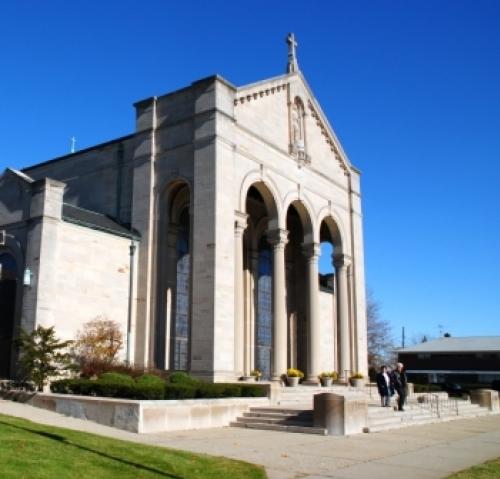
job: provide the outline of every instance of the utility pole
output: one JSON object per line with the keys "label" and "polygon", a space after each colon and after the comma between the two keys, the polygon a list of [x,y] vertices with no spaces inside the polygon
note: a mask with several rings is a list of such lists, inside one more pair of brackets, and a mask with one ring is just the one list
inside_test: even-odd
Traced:
{"label": "utility pole", "polygon": [[402,330],[402,348],[406,347],[405,346],[405,328],[403,325]]}

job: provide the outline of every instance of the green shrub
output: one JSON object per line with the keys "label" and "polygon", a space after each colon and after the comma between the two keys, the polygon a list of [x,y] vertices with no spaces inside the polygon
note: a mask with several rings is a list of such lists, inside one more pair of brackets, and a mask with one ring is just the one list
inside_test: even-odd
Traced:
{"label": "green shrub", "polygon": [[200,384],[200,381],[195,378],[194,378],[187,373],[181,371],[177,371],[170,374],[169,378],[169,382],[173,384],[181,384],[196,385]]}
{"label": "green shrub", "polygon": [[201,383],[197,388],[197,398],[212,398],[235,397],[241,397],[241,387],[238,385],[219,383],[211,384],[213,383]]}
{"label": "green shrub", "polygon": [[64,380],[53,381],[50,385],[51,392],[58,394],[68,394],[68,385],[71,380],[69,379],[62,379]]}
{"label": "green shrub", "polygon": [[150,383],[151,384],[139,383],[135,384],[132,391],[133,395],[133,399],[146,400],[160,400],[164,398],[165,383],[163,382],[154,384]]}
{"label": "green shrub", "polygon": [[144,374],[136,378],[136,383],[138,384],[153,385],[158,385],[163,386],[165,385],[165,381],[160,377],[155,375],[149,374]]}
{"label": "green shrub", "polygon": [[240,384],[241,392],[241,397],[265,397],[267,396],[267,392],[265,388],[254,385],[248,384],[242,384],[241,386]]}
{"label": "green shrub", "polygon": [[192,385],[186,384],[170,384],[166,383],[164,389],[164,399],[192,399],[196,397],[197,388]]}
{"label": "green shrub", "polygon": [[107,380],[69,379],[54,381],[51,385],[51,390],[53,393],[66,394],[72,394],[90,396],[111,397],[116,398],[146,400],[155,400],[162,399],[164,395],[164,384],[138,384],[132,381],[131,385],[120,382],[113,382],[108,379]]}
{"label": "green shrub", "polygon": [[136,382],[126,382],[119,376],[117,381],[112,381],[113,376],[107,375],[96,380],[82,379],[66,379],[55,381],[51,384],[51,392],[56,393],[119,398],[128,399],[148,400],[171,399],[177,400],[199,398],[250,397],[266,397],[266,389],[256,385],[246,384],[218,383],[213,384],[200,382],[196,384],[166,383],[156,376],[144,375],[138,378]]}
{"label": "green shrub", "polygon": [[100,375],[98,380],[101,382],[104,382],[116,384],[133,385],[135,380],[130,376],[126,374],[114,372],[107,372]]}

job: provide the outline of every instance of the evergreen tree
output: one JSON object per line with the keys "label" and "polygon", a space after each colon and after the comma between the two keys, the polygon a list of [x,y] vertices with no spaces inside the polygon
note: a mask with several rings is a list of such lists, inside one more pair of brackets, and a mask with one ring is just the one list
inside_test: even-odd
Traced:
{"label": "evergreen tree", "polygon": [[49,377],[55,377],[60,375],[61,371],[71,368],[71,357],[68,351],[65,351],[73,342],[69,340],[65,341],[61,341],[56,337],[54,327],[45,328],[39,325],[35,330],[29,333],[22,329],[17,344],[20,350],[20,357],[19,362],[25,379],[34,382],[38,390],[42,391],[46,382]]}

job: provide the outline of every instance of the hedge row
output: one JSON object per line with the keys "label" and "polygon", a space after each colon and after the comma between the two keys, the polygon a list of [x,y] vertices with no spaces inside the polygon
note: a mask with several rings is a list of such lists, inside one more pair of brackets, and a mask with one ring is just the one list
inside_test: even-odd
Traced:
{"label": "hedge row", "polygon": [[263,397],[267,395],[265,389],[258,386],[245,384],[205,383],[191,384],[167,383],[144,379],[128,384],[124,382],[100,378],[96,380],[80,379],[66,379],[55,381],[50,385],[52,393],[120,398],[127,399],[148,399],[152,400],[167,399],[221,398],[228,397]]}
{"label": "hedge row", "polygon": [[164,395],[164,384],[150,384],[134,383],[128,384],[121,382],[113,382],[108,380],[70,379],[65,379],[51,382],[51,389],[52,393],[81,395],[88,396],[94,396],[118,398],[129,399],[145,399],[154,400],[163,399]]}

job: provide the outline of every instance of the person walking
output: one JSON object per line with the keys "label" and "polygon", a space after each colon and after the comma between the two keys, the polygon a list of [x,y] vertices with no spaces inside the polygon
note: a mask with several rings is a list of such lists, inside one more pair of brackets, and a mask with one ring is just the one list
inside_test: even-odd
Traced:
{"label": "person walking", "polygon": [[406,398],[407,383],[408,383],[406,374],[404,370],[404,364],[398,362],[395,369],[392,373],[392,380],[393,386],[398,395],[398,399],[397,402],[399,411],[404,411],[404,406]]}
{"label": "person walking", "polygon": [[390,400],[392,393],[393,395],[392,383],[391,379],[387,371],[387,366],[383,365],[380,369],[380,371],[377,375],[376,379],[378,391],[381,398],[381,407],[390,407]]}

